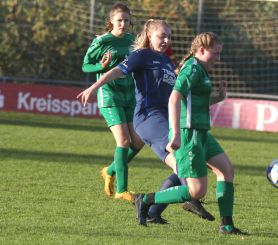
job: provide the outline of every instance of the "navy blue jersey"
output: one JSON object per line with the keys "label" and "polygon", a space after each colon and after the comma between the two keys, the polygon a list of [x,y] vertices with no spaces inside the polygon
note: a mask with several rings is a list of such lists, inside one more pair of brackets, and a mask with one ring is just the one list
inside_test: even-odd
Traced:
{"label": "navy blue jersey", "polygon": [[176,78],[174,71],[174,66],[169,57],[164,54],[159,53],[154,51],[150,49],[141,49],[134,51],[121,63],[118,66],[125,75],[132,73],[135,81],[136,106],[135,111],[135,116],[140,117],[149,115],[154,110],[160,110],[162,109],[168,112],[168,101],[174,85]]}

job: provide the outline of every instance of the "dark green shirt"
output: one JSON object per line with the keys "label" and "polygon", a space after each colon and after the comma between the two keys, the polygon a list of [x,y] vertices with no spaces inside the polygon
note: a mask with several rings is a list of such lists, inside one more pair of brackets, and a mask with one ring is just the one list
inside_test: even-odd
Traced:
{"label": "dark green shirt", "polygon": [[204,67],[200,64],[196,58],[192,57],[186,61],[181,70],[177,78],[174,88],[176,90],[182,94],[181,109],[181,113],[180,128],[189,128],[210,130],[210,97],[212,88],[212,84],[210,79]]}
{"label": "dark green shirt", "polygon": [[[94,39],[87,51],[87,52],[84,58],[82,69],[85,72],[91,72],[97,74],[97,79],[99,79],[103,74],[117,65],[126,58],[126,57],[130,52],[130,48],[134,41],[134,37],[131,33],[127,33],[122,37],[116,37],[109,32]],[[98,89],[98,106],[101,107],[124,106],[135,106],[135,92],[134,81],[131,75],[127,75],[115,80],[103,85],[103,86]],[[109,51],[111,52],[111,61],[109,65],[103,69],[101,64],[101,60],[104,54]]]}

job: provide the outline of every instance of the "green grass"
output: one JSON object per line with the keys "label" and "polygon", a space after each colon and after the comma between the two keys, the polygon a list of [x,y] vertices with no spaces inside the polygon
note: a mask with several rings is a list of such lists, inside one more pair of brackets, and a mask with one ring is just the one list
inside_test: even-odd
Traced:
{"label": "green grass", "polygon": [[[266,167],[272,159],[278,158],[278,134],[216,128],[212,131],[227,152],[235,168],[235,190],[234,222],[240,228],[249,232],[250,236],[224,236],[218,234],[219,218],[215,194],[215,177],[209,173],[209,189],[205,200],[207,209],[216,216],[216,221],[208,222],[182,210],[181,205],[177,204],[169,206],[163,216],[169,220],[170,225],[150,225],[146,228],[139,226],[135,218],[135,209],[133,205],[121,200],[115,200],[104,195],[102,183],[99,174],[100,169],[112,160],[115,143],[103,120],[41,116],[26,114],[0,112],[0,244],[139,244],[278,244],[278,220],[277,210],[278,190],[269,184],[265,175]],[[143,192],[157,190],[161,183],[172,171],[161,163],[151,150],[146,147],[132,162],[129,169],[129,182],[130,190]]]}

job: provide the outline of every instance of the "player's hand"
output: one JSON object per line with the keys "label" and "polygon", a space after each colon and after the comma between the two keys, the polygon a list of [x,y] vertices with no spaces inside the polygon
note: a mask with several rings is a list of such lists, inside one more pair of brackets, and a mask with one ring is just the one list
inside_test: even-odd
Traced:
{"label": "player's hand", "polygon": [[108,52],[104,54],[101,60],[102,69],[103,68],[105,68],[111,61],[111,53],[109,50]]}
{"label": "player's hand", "polygon": [[180,136],[172,136],[172,137],[171,141],[167,144],[166,149],[169,152],[173,152],[178,149],[180,148],[181,140],[180,141]]}
{"label": "player's hand", "polygon": [[78,94],[76,98],[80,100],[84,107],[85,106],[86,106],[88,102],[93,96],[95,92],[92,86],[90,87]]}

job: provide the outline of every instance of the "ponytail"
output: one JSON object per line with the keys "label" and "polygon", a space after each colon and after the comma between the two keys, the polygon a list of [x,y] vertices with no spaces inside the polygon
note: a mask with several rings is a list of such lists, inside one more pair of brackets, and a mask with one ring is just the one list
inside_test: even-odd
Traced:
{"label": "ponytail", "polygon": [[195,52],[191,51],[189,53],[184,56],[178,66],[175,70],[175,73],[178,74],[179,74],[180,71],[186,61],[194,55],[194,53]]}

